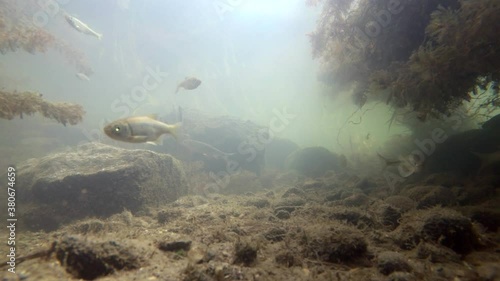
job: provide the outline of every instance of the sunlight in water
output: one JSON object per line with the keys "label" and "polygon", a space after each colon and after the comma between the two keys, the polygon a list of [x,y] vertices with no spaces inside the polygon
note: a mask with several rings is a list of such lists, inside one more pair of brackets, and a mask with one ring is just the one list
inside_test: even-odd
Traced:
{"label": "sunlight in water", "polygon": [[296,14],[297,10],[296,9],[298,0],[282,0],[268,1],[262,0],[248,1],[242,0],[240,5],[241,5],[241,13],[254,16],[283,17],[292,16]]}

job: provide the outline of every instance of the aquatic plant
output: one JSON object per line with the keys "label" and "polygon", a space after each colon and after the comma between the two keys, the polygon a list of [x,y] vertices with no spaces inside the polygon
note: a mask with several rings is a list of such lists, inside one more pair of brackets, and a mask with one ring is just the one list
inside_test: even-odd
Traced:
{"label": "aquatic plant", "polygon": [[66,126],[67,123],[74,125],[82,121],[83,116],[85,113],[81,105],[62,102],[58,103],[54,103],[48,102],[43,99],[41,94],[35,92],[11,93],[3,91],[0,91],[0,118],[11,120],[18,115],[22,119],[24,114],[31,115],[37,112],[43,115],[44,117],[52,119]]}
{"label": "aquatic plant", "polygon": [[500,18],[500,2],[496,0],[436,0],[406,1],[376,0],[333,0],[309,1],[310,6],[321,2],[322,12],[315,31],[309,34],[313,56],[322,62],[320,80],[337,88],[333,93],[337,94],[339,89],[354,92],[353,99],[360,107],[366,102],[365,94],[372,100],[383,100],[398,108],[407,107],[416,112],[421,120],[425,120],[428,115],[437,116],[450,113],[464,102],[473,99],[479,92],[489,89],[488,106],[498,107],[500,72],[500,37],[498,33]]}
{"label": "aquatic plant", "polygon": [[85,74],[89,76],[94,72],[86,61],[84,53],[76,49],[66,42],[56,37],[48,31],[33,24],[29,16],[30,12],[39,10],[40,8],[35,2],[27,1],[22,9],[17,6],[21,5],[16,1],[0,0],[0,53],[4,55],[9,52],[15,52],[18,50],[22,50],[31,54],[44,53],[51,49],[55,50],[64,56],[67,62],[75,67],[77,71]]}

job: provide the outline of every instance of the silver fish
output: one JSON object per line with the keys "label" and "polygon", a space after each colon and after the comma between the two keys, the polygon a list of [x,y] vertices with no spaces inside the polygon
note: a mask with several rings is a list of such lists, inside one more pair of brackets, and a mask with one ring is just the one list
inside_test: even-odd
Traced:
{"label": "silver fish", "polygon": [[97,32],[92,29],[86,24],[84,23],[80,20],[70,15],[66,14],[65,17],[66,21],[75,29],[80,32],[86,34],[91,35],[96,37],[100,40],[102,39],[103,35]]}
{"label": "silver fish", "polygon": [[194,77],[186,77],[184,81],[178,84],[178,85],[175,92],[176,93],[178,92],[180,88],[183,88],[187,90],[191,90],[195,89],[201,84],[201,80],[198,79]]}
{"label": "silver fish", "polygon": [[147,116],[143,116],[131,117],[117,120],[105,126],[104,131],[106,135],[113,139],[120,141],[132,143],[141,143],[158,144],[160,136],[164,134],[170,134],[177,139],[177,131],[180,126],[179,124],[170,125],[157,120],[156,115],[151,115]]}
{"label": "silver fish", "polygon": [[90,81],[90,78],[86,75],[83,73],[76,73],[75,76],[79,78],[81,80],[86,81]]}

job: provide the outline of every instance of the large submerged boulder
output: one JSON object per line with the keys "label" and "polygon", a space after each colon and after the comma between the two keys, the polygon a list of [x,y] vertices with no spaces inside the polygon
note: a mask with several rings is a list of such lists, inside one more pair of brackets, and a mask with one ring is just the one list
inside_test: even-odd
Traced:
{"label": "large submerged boulder", "polygon": [[78,146],[75,150],[53,154],[40,158],[27,160],[17,166],[17,186],[19,205],[19,213],[25,226],[30,229],[41,229],[48,230],[55,229],[62,223],[89,216],[104,217],[121,212],[125,209],[135,212],[142,210],[149,206],[155,206],[174,201],[188,192],[184,173],[178,160],[167,154],[161,154],[146,150],[130,150],[118,148],[98,143],[88,143]]}
{"label": "large submerged boulder", "polygon": [[[229,165],[256,173],[260,174],[264,167],[264,162],[265,147],[272,137],[269,133],[269,129],[258,125],[248,120],[243,120],[235,117],[227,116],[214,116],[192,109],[183,111],[181,135],[181,141],[168,143],[165,148],[170,153],[183,160],[194,161],[204,161],[205,170],[216,173],[225,172],[231,173],[228,168],[228,162],[218,157],[214,158],[202,151],[201,153],[186,153],[191,147],[182,147],[184,142],[182,140],[184,138],[208,145],[224,153],[228,154],[227,160],[232,161]],[[188,154],[195,157],[185,158]]]}
{"label": "large submerged boulder", "polygon": [[425,149],[421,149],[421,154],[426,153],[425,160],[422,167],[421,175],[426,176],[431,174],[446,173],[458,178],[473,176],[484,176],[488,174],[497,175],[500,173],[500,163],[495,155],[498,153],[500,142],[500,134],[494,130],[493,118],[486,129],[478,129],[470,130],[453,135],[449,137],[441,144],[426,145]]}

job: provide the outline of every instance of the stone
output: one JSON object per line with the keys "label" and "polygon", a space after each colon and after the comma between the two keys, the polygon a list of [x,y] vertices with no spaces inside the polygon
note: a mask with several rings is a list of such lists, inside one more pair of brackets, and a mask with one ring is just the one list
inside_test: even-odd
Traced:
{"label": "stone", "polygon": [[403,249],[409,250],[415,248],[419,243],[424,242],[439,244],[452,250],[461,255],[466,255],[472,251],[480,245],[478,235],[474,229],[470,219],[453,210],[444,208],[435,207],[427,210],[420,210],[408,213],[402,217],[400,226],[392,233],[395,241]]}
{"label": "stone", "polygon": [[64,265],[68,272],[78,279],[91,280],[108,275],[120,270],[131,270],[140,268],[145,262],[143,257],[145,253],[136,247],[116,242],[112,240],[98,242],[89,240],[79,236],[65,236],[55,243],[54,250],[56,257],[62,265]]}
{"label": "stone", "polygon": [[397,252],[390,251],[386,251],[379,254],[377,260],[377,267],[380,273],[385,274],[383,275],[388,275],[394,272],[410,272],[412,269],[406,260],[405,256]]}
{"label": "stone", "polygon": [[283,210],[279,210],[275,212],[277,218],[284,220],[289,219],[291,215],[290,216],[290,212]]}
{"label": "stone", "polygon": [[273,227],[266,232],[264,234],[265,239],[275,242],[281,241],[285,238],[286,234],[287,233],[285,229],[277,227]]}
{"label": "stone", "polygon": [[122,212],[125,208],[133,213],[143,210],[148,206],[156,206],[174,201],[187,193],[187,186],[185,176],[179,161],[167,154],[161,154],[146,150],[131,150],[118,148],[98,143],[89,143],[78,146],[75,150],[51,154],[41,158],[27,160],[18,166],[18,180],[17,184],[19,197],[24,203],[24,208],[20,209],[21,219],[28,229],[49,231],[55,229],[62,223],[66,223],[85,217],[107,217],[113,214]]}
{"label": "stone", "polygon": [[257,258],[258,247],[256,243],[254,242],[250,242],[240,241],[236,243],[235,242],[234,253],[234,259],[233,263],[236,264],[242,264],[246,266],[250,266],[253,265]]}
{"label": "stone", "polygon": [[267,199],[261,198],[253,198],[249,200],[244,204],[247,206],[254,206],[258,208],[265,208],[270,206],[271,205],[269,201]]}
{"label": "stone", "polygon": [[186,251],[186,252],[190,250],[192,241],[188,240],[182,241],[175,241],[169,242],[167,241],[163,241],[158,244],[158,248],[163,251],[173,252],[180,251]]}
{"label": "stone", "polygon": [[343,225],[339,223],[328,227],[321,225],[309,228],[306,233],[306,239],[303,239],[305,244],[303,251],[304,256],[326,262],[343,263],[355,260],[363,256],[367,251],[368,244],[361,232],[354,228]]}
{"label": "stone", "polygon": [[426,209],[430,207],[437,206],[451,206],[456,204],[456,199],[453,193],[450,188],[439,186],[417,186],[412,188],[405,191],[403,195],[407,195],[411,199],[417,202],[416,209]]}

